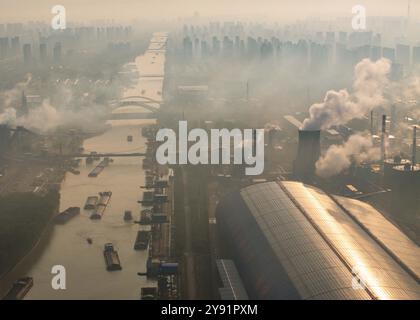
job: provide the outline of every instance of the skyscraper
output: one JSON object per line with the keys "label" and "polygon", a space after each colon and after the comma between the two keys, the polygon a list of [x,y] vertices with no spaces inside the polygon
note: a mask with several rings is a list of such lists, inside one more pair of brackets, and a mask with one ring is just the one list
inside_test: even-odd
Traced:
{"label": "skyscraper", "polygon": [[32,63],[32,57],[31,48],[31,44],[27,43],[23,45],[23,51],[24,63],[26,66],[30,66]]}
{"label": "skyscraper", "polygon": [[40,61],[44,63],[46,62],[47,58],[47,47],[46,43],[41,43],[40,46]]}
{"label": "skyscraper", "polygon": [[54,61],[55,63],[59,63],[61,62],[62,54],[62,49],[61,42],[56,42],[53,49],[53,53]]}

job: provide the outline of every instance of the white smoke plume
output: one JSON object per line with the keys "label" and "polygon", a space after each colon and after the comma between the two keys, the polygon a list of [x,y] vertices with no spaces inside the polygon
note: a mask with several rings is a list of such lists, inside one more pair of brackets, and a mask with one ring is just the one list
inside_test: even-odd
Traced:
{"label": "white smoke plume", "polygon": [[367,160],[372,161],[379,160],[381,157],[381,151],[379,147],[375,147],[370,136],[366,133],[360,133],[350,136],[349,138],[343,145],[334,145],[330,146],[326,153],[316,163],[316,172],[320,177],[327,178],[338,174],[349,168],[353,161],[359,163]]}
{"label": "white smoke plume", "polygon": [[0,114],[0,125],[5,124],[5,125],[14,126],[16,125],[16,110],[13,108],[6,108],[3,113]]}
{"label": "white smoke plume", "polygon": [[28,113],[17,118],[16,108],[6,108],[3,113],[0,113],[0,124],[5,124],[11,126],[22,126],[30,130],[38,132],[47,132],[55,129],[60,126],[65,127],[72,127],[92,129],[95,127],[95,120],[105,115],[105,111],[103,107],[97,106],[90,106],[85,109],[77,111],[66,109],[58,109],[51,105],[49,99],[44,99],[41,105],[30,109]]}
{"label": "white smoke plume", "polygon": [[41,131],[45,132],[57,127],[59,125],[61,125],[64,119],[62,115],[50,104],[48,99],[45,99],[40,106],[29,110],[28,114],[21,117],[16,120],[16,124],[24,127],[30,130]]}
{"label": "white smoke plume", "polygon": [[384,91],[389,84],[388,75],[390,71],[391,64],[389,60],[383,58],[373,63],[370,59],[364,59],[355,66],[355,78],[353,84],[353,93],[350,93],[345,89],[337,91],[333,90],[329,90],[326,94],[323,102],[313,104],[309,110],[310,117],[304,120],[303,125],[303,130],[313,130],[326,129],[334,125],[342,125],[355,118],[361,118],[368,112],[374,108],[379,106],[385,104]]}
{"label": "white smoke plume", "polygon": [[32,74],[28,73],[25,77],[24,81],[17,83],[12,89],[4,91],[1,96],[3,103],[4,107],[7,108],[11,107],[12,103],[15,101],[20,101],[22,93],[26,88],[31,81],[32,79]]}

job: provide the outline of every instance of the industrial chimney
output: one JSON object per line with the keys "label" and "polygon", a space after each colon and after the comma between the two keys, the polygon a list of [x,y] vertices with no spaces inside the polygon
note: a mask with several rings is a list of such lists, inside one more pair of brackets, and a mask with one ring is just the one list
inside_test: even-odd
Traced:
{"label": "industrial chimney", "polygon": [[370,130],[372,136],[374,133],[374,111],[372,110],[370,114]]}
{"label": "industrial chimney", "polygon": [[414,170],[414,168],[416,165],[416,146],[417,148],[416,141],[416,131],[417,127],[415,124],[413,127],[413,135],[412,152],[412,170]]}
{"label": "industrial chimney", "polygon": [[385,145],[386,137],[386,115],[382,115],[382,127],[381,144],[381,160],[382,166],[384,162],[386,157]]}
{"label": "industrial chimney", "polygon": [[297,156],[294,162],[294,174],[298,177],[303,178],[311,176],[315,173],[315,162],[319,159],[320,155],[320,130],[299,130],[299,140],[298,147]]}

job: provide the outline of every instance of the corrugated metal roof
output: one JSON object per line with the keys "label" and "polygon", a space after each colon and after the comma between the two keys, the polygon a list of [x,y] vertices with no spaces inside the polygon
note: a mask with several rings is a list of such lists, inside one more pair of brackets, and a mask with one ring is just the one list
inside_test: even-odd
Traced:
{"label": "corrugated metal roof", "polygon": [[221,279],[223,284],[223,288],[219,288],[219,293],[222,300],[248,300],[248,296],[244,287],[241,279],[234,263],[232,260],[220,259],[215,261],[218,269],[219,275]]}
{"label": "corrugated metal roof", "polygon": [[247,187],[241,190],[241,195],[268,241],[303,299],[420,299],[420,294],[418,283],[367,233],[329,196],[318,189],[296,182],[268,182]]}
{"label": "corrugated metal roof", "polygon": [[284,119],[285,119],[294,126],[299,129],[302,127],[302,122],[301,122],[295,118],[296,117],[290,115],[286,115],[285,117],[284,115]]}
{"label": "corrugated metal roof", "polygon": [[385,218],[380,212],[367,203],[344,197],[333,196],[363,228],[401,262],[414,276],[418,280],[420,277],[420,248],[410,239],[396,226]]}

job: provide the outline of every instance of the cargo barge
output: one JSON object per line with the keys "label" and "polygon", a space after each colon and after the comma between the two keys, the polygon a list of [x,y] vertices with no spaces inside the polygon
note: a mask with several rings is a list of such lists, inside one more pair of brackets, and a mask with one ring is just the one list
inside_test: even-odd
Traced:
{"label": "cargo barge", "polygon": [[150,238],[150,233],[149,231],[145,231],[141,230],[139,231],[138,231],[136,239],[134,246],[134,250],[146,250],[148,246]]}
{"label": "cargo barge", "polygon": [[128,221],[132,220],[133,216],[132,218],[132,212],[128,210],[127,209],[124,213],[124,221]]}
{"label": "cargo barge", "polygon": [[104,245],[104,252],[103,252],[105,260],[106,266],[107,271],[113,271],[120,270],[122,269],[118,254],[116,250],[114,248],[112,243],[108,243]]}
{"label": "cargo barge", "polygon": [[150,191],[147,191],[143,192],[143,198],[138,202],[146,206],[153,206],[154,200],[154,192]]}
{"label": "cargo barge", "polygon": [[33,284],[33,278],[31,277],[25,277],[18,279],[13,285],[13,286],[7,294],[3,299],[6,300],[22,300],[31,288],[32,288]]}
{"label": "cargo barge", "polygon": [[151,224],[152,217],[151,219],[152,211],[149,209],[145,209],[141,211],[140,218],[140,222],[139,220],[140,225],[147,225]]}
{"label": "cargo barge", "polygon": [[108,191],[104,192],[99,192],[100,198],[95,210],[90,217],[90,219],[101,219],[102,215],[103,215],[108,204],[112,195],[112,193],[111,191]]}
{"label": "cargo barge", "polygon": [[152,213],[151,219],[151,223],[154,224],[160,224],[167,223],[168,221],[167,215],[164,213]]}
{"label": "cargo barge", "polygon": [[95,209],[97,205],[99,199],[98,196],[89,196],[86,201],[84,207],[85,210],[88,210]]}
{"label": "cargo barge", "polygon": [[88,175],[90,177],[97,177],[109,163],[109,159],[107,158],[106,158],[100,162]]}
{"label": "cargo barge", "polygon": [[77,215],[80,214],[80,207],[69,207],[64,211],[58,214],[54,219],[55,223],[60,224],[64,224]]}
{"label": "cargo barge", "polygon": [[150,189],[154,187],[154,176],[152,175],[146,175],[145,184],[145,185],[141,187],[143,188]]}

